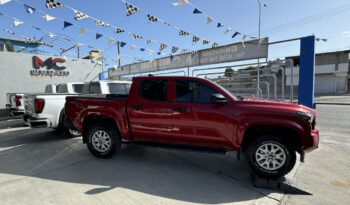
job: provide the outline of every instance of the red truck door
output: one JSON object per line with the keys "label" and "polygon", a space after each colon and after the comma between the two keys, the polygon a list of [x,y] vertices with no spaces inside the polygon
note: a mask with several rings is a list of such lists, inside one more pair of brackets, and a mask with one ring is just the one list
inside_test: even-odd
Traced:
{"label": "red truck door", "polygon": [[164,79],[144,79],[139,82],[135,82],[136,84],[133,89],[139,88],[139,90],[131,90],[131,93],[134,93],[129,100],[128,105],[128,115],[130,124],[130,128],[135,140],[160,141],[166,142],[170,139],[172,131],[174,132],[172,124],[172,113],[171,109],[172,103],[168,99],[168,80]]}
{"label": "red truck door", "polygon": [[180,131],[175,134],[180,138],[187,143],[203,145],[218,146],[228,147],[232,144],[233,134],[233,127],[235,123],[233,122],[232,117],[233,108],[230,101],[222,104],[217,104],[212,102],[212,94],[219,93],[217,90],[204,82],[188,80],[175,80],[175,85],[174,87],[176,95],[176,99],[174,101],[173,107],[182,109],[183,108],[187,110],[175,111],[176,115],[173,114],[172,126]]}

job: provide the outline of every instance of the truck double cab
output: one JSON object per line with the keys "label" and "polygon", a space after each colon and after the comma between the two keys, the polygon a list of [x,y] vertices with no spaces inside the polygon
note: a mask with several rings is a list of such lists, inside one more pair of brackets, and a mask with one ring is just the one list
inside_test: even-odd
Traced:
{"label": "truck double cab", "polygon": [[[7,102],[6,107],[11,116],[21,116],[25,114],[24,99],[24,93],[8,93],[6,94]],[[56,85],[54,84],[49,84],[45,86],[45,93],[56,93]]]}
{"label": "truck double cab", "polygon": [[215,149],[225,151],[237,151],[244,153],[251,168],[257,175],[267,178],[275,178],[283,176],[289,172],[295,165],[297,152],[301,154],[301,158],[303,162],[305,152],[313,150],[318,147],[319,133],[315,127],[316,121],[315,111],[305,106],[276,100],[248,97],[237,98],[220,85],[205,79],[190,77],[151,77],[134,77],[128,96],[122,95],[110,96],[70,96],[66,98],[65,113],[67,117],[66,122],[83,134],[83,142],[87,144],[89,151],[94,155],[101,158],[108,158],[121,148],[122,141],[126,142],[157,145],[161,146],[190,147],[195,147],[203,149]]}

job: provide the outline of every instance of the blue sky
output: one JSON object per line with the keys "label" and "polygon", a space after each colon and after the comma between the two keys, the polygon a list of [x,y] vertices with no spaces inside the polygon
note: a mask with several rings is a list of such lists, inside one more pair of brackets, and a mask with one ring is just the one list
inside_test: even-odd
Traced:
{"label": "blue sky", "polygon": [[[120,0],[60,0],[60,2],[101,20],[145,37],[139,40],[132,39],[131,35],[124,33],[115,35],[112,28],[96,27],[94,21],[90,19],[75,21],[73,12],[65,7],[50,10],[45,7],[45,0],[20,0],[21,2],[54,16],[65,20],[76,25],[63,30],[63,21],[55,20],[47,22],[41,18],[42,14],[35,12],[33,15],[26,13],[22,3],[18,3],[14,0],[1,6],[0,12],[26,22],[16,27],[12,27],[12,20],[0,15],[0,35],[19,39],[22,35],[39,38],[47,34],[47,31],[68,36],[80,43],[85,44],[81,48],[81,52],[87,54],[90,49],[87,45],[103,50],[108,47],[107,42],[109,37],[128,43],[125,47],[121,49],[122,54],[134,57],[146,59],[159,57],[156,53],[159,48],[159,44],[147,44],[145,39],[152,39],[179,47],[194,50],[210,47],[209,45],[203,45],[199,42],[192,46],[192,37],[179,36],[177,31],[161,23],[148,22],[147,16],[143,13],[139,12],[127,17],[125,3]],[[324,0],[260,0],[268,6],[262,8],[262,37],[267,36],[273,41],[282,40],[315,34],[317,38],[327,38],[328,42],[317,42],[316,47],[317,52],[345,49],[350,49],[350,24],[346,24],[350,16],[350,8],[344,6],[350,3],[343,0],[334,0],[330,1]],[[191,33],[220,44],[226,44],[240,42],[241,36],[232,39],[231,35],[235,31],[256,36],[258,28],[258,7],[257,0],[190,0],[191,3],[223,24],[232,27],[233,31],[228,34],[224,34],[225,28],[217,28],[215,23],[205,24],[206,16],[198,14],[192,14],[193,8],[188,5],[175,7],[171,5],[175,0],[129,0],[127,1],[155,16]],[[269,59],[299,54],[299,42],[292,42],[271,46],[269,50]],[[302,21],[295,27],[288,26],[280,27],[274,32],[265,32],[273,28],[295,20],[307,17],[336,8],[343,6],[343,10],[338,10],[334,15],[316,16],[311,23],[305,23],[308,19]],[[117,59],[117,50],[115,45],[104,51],[104,57]],[[79,27],[84,27],[91,31],[83,36],[79,36]],[[147,51],[142,52],[139,47],[150,49],[156,51],[151,57]],[[130,63],[135,59],[122,57],[122,64]],[[19,34],[14,36],[2,30],[8,29]],[[97,40],[95,38],[95,32],[102,33],[103,37]],[[76,56],[75,51],[64,54],[68,57]],[[34,29],[29,25],[34,25],[46,31],[39,31]],[[133,50],[129,49],[131,44],[140,46]],[[107,61],[108,67],[118,63],[111,61]],[[170,54],[169,47],[163,51]],[[63,42],[56,42],[60,45],[68,45]],[[45,50],[57,53],[57,50]]]}

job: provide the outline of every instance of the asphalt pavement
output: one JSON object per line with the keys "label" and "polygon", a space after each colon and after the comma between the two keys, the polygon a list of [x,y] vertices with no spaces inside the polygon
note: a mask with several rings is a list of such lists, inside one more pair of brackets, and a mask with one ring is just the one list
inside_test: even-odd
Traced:
{"label": "asphalt pavement", "polygon": [[350,166],[350,106],[330,105],[317,105],[317,125],[321,133],[320,148],[306,155],[306,163],[302,164],[298,163],[288,177],[304,184],[313,195],[293,195],[285,194],[280,191],[254,188],[250,180],[250,170],[244,160],[238,161],[233,152],[225,155],[177,150],[171,150],[149,147],[123,145],[121,152],[109,159],[99,159],[92,156],[82,142],[80,137],[72,138],[68,136],[57,134],[52,129],[31,129],[24,126],[21,120],[0,121],[0,204],[140,204],[312,204],[347,204],[350,199],[350,175],[348,174]]}

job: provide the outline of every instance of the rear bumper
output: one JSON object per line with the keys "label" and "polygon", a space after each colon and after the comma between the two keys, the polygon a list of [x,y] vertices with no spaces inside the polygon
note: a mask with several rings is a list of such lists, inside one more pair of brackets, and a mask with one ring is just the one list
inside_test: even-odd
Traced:
{"label": "rear bumper", "polygon": [[306,143],[303,147],[303,151],[305,152],[309,152],[317,148],[318,148],[319,142],[319,130],[317,129],[315,129],[311,131],[310,136],[308,136],[309,141],[308,139],[307,145]]}
{"label": "rear bumper", "polygon": [[11,108],[11,105],[7,104],[6,105],[6,109],[10,114],[12,116],[18,116],[23,115],[25,114],[25,110],[21,110],[16,108]]}
{"label": "rear bumper", "polygon": [[27,116],[26,124],[27,124],[32,128],[46,128],[51,127],[51,122],[47,119],[36,118],[29,116]]}

